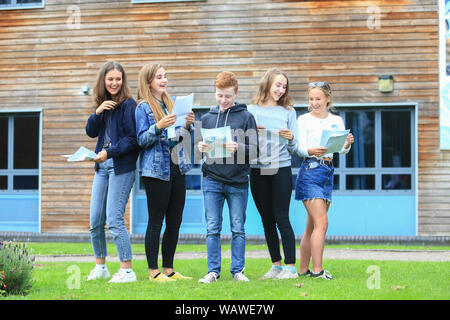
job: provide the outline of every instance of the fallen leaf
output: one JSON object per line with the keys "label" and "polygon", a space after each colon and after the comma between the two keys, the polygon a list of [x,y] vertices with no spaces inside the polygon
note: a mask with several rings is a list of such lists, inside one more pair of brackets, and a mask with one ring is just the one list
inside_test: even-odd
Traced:
{"label": "fallen leaf", "polygon": [[390,287],[394,290],[402,290],[407,288],[407,286],[402,286],[399,285],[395,286]]}
{"label": "fallen leaf", "polygon": [[297,283],[294,285],[298,288],[301,288],[305,285],[302,283]]}
{"label": "fallen leaf", "polygon": [[299,295],[305,297],[307,296],[307,293],[303,292]]}

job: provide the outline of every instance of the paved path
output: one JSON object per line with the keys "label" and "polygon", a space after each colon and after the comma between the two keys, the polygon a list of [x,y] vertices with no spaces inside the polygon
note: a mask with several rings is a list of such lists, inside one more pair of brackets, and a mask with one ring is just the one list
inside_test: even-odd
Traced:
{"label": "paved path", "polygon": [[[358,249],[324,249],[324,259],[337,259],[360,260],[385,260],[408,261],[450,261],[450,251],[424,250],[394,250],[374,249],[370,250]],[[36,262],[90,262],[94,261],[93,256],[79,255],[41,255],[36,257]],[[206,252],[184,252],[175,254],[175,259],[206,259]],[[258,251],[246,251],[246,258],[269,258],[268,250],[260,250]],[[145,260],[145,254],[137,254],[133,255],[133,260]],[[230,251],[222,251],[222,258],[231,258]],[[118,261],[118,256],[110,256],[107,261]]]}

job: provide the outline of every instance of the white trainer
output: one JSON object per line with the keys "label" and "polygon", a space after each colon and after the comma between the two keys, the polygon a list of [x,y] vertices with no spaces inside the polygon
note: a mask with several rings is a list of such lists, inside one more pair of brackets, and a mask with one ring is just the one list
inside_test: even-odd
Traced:
{"label": "white trainer", "polygon": [[243,272],[245,268],[245,267],[243,268],[241,272],[237,273],[234,274],[233,277],[235,281],[248,282],[250,281],[244,274]]}
{"label": "white trainer", "polygon": [[282,271],[274,266],[272,266],[272,268],[264,275],[260,278],[258,279],[260,280],[273,279],[277,277],[280,273]]}
{"label": "white trainer", "polygon": [[87,281],[93,280],[110,278],[111,276],[107,268],[105,267],[100,267],[96,265],[92,271],[90,273],[86,280]]}
{"label": "white trainer", "polygon": [[204,276],[204,278],[199,279],[198,283],[208,283],[217,282],[218,276],[218,274],[214,272],[209,272],[208,274]]}
{"label": "white trainer", "polygon": [[298,278],[298,273],[296,272],[294,273],[287,269],[284,269],[273,279],[278,280],[289,279],[293,279]]}
{"label": "white trainer", "polygon": [[137,280],[135,272],[133,271],[128,272],[122,269],[120,269],[112,278],[109,282],[110,283],[121,283],[134,282]]}

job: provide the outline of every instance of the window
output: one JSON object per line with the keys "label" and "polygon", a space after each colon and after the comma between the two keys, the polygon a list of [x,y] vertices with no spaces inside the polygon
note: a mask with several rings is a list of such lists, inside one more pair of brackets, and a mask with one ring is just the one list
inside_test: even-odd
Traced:
{"label": "window", "polygon": [[43,8],[44,6],[44,0],[0,0],[0,9],[24,9],[39,8]]}
{"label": "window", "polygon": [[[375,107],[338,107],[339,114],[344,120],[346,128],[350,129],[355,137],[355,141],[349,153],[343,155],[335,154],[333,161],[335,169],[334,176],[334,191],[343,194],[348,192],[365,194],[371,192],[388,192],[392,194],[414,193],[415,170],[414,165],[414,107],[387,108]],[[201,193],[201,186],[202,174],[200,165],[196,164],[186,175],[186,187],[188,195]],[[293,191],[298,172],[303,159],[296,155],[292,155]],[[209,108],[198,108],[194,110],[197,121],[204,114],[208,112]],[[306,108],[296,108],[298,116],[306,112]],[[145,193],[144,187],[141,182],[139,191]]]}
{"label": "window", "polygon": [[[335,168],[334,185],[334,191],[343,194],[347,192],[355,192],[364,194],[370,192],[390,192],[390,194],[406,193],[413,194],[415,189],[414,180],[415,175],[414,160],[414,107],[374,107],[338,107],[339,114],[344,120],[346,128],[350,129],[355,137],[355,141],[350,152],[345,155],[335,154],[333,160]],[[298,172],[300,159],[294,155],[293,170],[295,176]],[[297,116],[307,111],[297,109]]]}
{"label": "window", "polygon": [[39,114],[33,113],[26,113],[22,114],[0,114],[0,192],[7,193],[20,191],[24,193],[35,192],[39,189],[39,152],[40,148],[39,144],[40,118]]}

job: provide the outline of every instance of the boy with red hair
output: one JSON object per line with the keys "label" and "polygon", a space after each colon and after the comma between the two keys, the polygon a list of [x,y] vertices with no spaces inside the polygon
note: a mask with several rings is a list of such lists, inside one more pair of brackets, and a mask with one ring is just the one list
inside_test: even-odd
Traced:
{"label": "boy with red hair", "polygon": [[204,198],[205,213],[207,224],[207,234],[206,238],[208,275],[198,281],[201,283],[208,283],[215,282],[220,277],[221,261],[221,246],[220,237],[222,226],[222,218],[224,201],[227,200],[229,211],[232,236],[231,247],[232,262],[230,271],[235,281],[249,281],[243,272],[245,267],[245,232],[244,228],[248,195],[248,177],[250,170],[250,160],[257,159],[257,129],[254,117],[247,109],[246,105],[235,102],[238,92],[238,80],[233,72],[222,72],[217,75],[215,82],[215,95],[218,105],[211,110],[201,118],[202,128],[209,129],[230,126],[233,141],[227,141],[223,146],[232,154],[228,158],[214,159],[208,159],[206,153],[209,149],[209,145],[201,141],[197,144],[199,149],[204,154],[206,158],[202,166],[203,178],[202,187]]}

